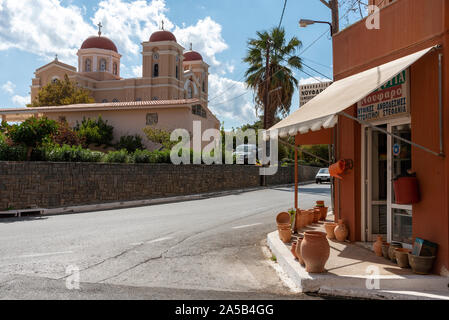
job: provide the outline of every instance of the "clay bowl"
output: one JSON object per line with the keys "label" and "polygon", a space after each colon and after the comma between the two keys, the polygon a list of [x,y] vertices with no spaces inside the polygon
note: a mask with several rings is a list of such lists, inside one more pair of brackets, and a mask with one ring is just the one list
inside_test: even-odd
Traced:
{"label": "clay bowl", "polygon": [[410,253],[408,254],[409,262],[413,272],[417,274],[424,275],[428,274],[431,272],[435,258],[435,256],[416,256]]}
{"label": "clay bowl", "polygon": [[409,261],[408,254],[412,252],[411,251],[410,249],[400,248],[396,248],[395,251],[395,255],[398,266],[402,268],[409,268]]}
{"label": "clay bowl", "polygon": [[276,221],[278,225],[281,224],[290,223],[291,218],[289,213],[285,212],[282,212],[278,214],[276,218]]}

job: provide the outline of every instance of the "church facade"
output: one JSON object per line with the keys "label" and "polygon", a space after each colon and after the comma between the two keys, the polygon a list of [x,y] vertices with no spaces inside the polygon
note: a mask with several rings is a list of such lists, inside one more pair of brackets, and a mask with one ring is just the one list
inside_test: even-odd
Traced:
{"label": "church facade", "polygon": [[89,104],[32,108],[0,109],[1,119],[8,121],[20,121],[30,116],[43,116],[60,121],[66,121],[72,126],[86,118],[94,118],[100,116],[114,126],[114,137],[116,141],[123,135],[137,135],[144,136],[142,130],[147,126],[168,130],[185,129],[192,133],[194,121],[201,121],[201,131],[220,128],[220,122],[208,108],[208,65],[203,59],[200,53],[191,50],[185,51],[171,32],[163,30],[153,33],[148,41],[142,43],[142,77],[125,79],[120,76],[120,64],[121,56],[115,44],[109,39],[101,35],[101,24],[99,34],[85,40],[78,51],[78,68],[62,63],[57,59],[35,71],[35,77],[32,81],[31,92],[32,100],[36,98],[40,89],[53,81],[63,80],[66,75],[80,86],[89,90],[95,100],[95,104]]}

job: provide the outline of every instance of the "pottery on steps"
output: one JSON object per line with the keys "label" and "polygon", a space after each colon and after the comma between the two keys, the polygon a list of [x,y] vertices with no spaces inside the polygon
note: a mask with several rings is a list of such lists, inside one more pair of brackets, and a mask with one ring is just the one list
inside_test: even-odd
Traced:
{"label": "pottery on steps", "polygon": [[318,223],[321,217],[321,210],[317,208],[316,208],[314,209],[313,210],[313,223]]}
{"label": "pottery on steps", "polygon": [[304,239],[301,244],[301,255],[304,261],[306,267],[306,271],[310,273],[321,273],[325,272],[325,265],[330,255],[330,248],[328,240],[326,238],[326,234],[322,232],[311,231],[304,233]]}
{"label": "pottery on steps", "polygon": [[297,241],[296,252],[295,252],[299,262],[302,265],[304,265],[304,261],[302,257],[301,251],[301,247],[303,239],[303,237],[299,237]]}
{"label": "pottery on steps", "polygon": [[382,248],[383,240],[382,236],[377,236],[377,240],[373,245],[373,251],[375,252],[376,256],[381,257],[383,256],[382,252]]}
{"label": "pottery on steps", "polygon": [[395,255],[397,263],[400,268],[408,268],[409,266],[409,261],[408,254],[412,252],[411,251],[410,249],[402,248],[396,248],[395,251]]}
{"label": "pottery on steps", "polygon": [[389,259],[388,253],[390,244],[391,243],[385,242],[382,245],[382,252],[383,256],[385,259]]}
{"label": "pottery on steps", "polygon": [[294,241],[292,244],[291,251],[295,259],[298,259],[296,252],[297,245],[297,241]]}
{"label": "pottery on steps", "polygon": [[393,262],[396,262],[395,251],[396,248],[402,248],[402,244],[397,242],[393,242],[389,244],[391,245],[390,246],[388,251],[388,255],[389,259]]}
{"label": "pottery on steps", "polygon": [[327,234],[327,238],[330,239],[335,239],[335,237],[334,230],[337,225],[336,223],[330,222],[324,224],[325,230]]}
{"label": "pottery on steps", "polygon": [[277,224],[285,223],[289,223],[291,222],[291,218],[289,213],[287,212],[282,212],[277,215],[276,220]]}
{"label": "pottery on steps", "polygon": [[435,261],[435,256],[430,257],[428,256],[416,256],[410,253],[408,254],[409,262],[413,272],[417,274],[425,275],[430,273],[433,267],[434,259]]}
{"label": "pottery on steps", "polygon": [[320,219],[321,221],[325,221],[326,220],[328,211],[328,207],[316,207],[320,210],[321,214]]}
{"label": "pottery on steps", "polygon": [[290,227],[278,227],[279,238],[280,238],[282,242],[287,243],[291,241],[292,232]]}
{"label": "pottery on steps", "polygon": [[337,241],[344,242],[346,239],[349,233],[349,231],[346,225],[345,224],[343,219],[339,219],[338,221],[338,225],[335,227],[334,232]]}

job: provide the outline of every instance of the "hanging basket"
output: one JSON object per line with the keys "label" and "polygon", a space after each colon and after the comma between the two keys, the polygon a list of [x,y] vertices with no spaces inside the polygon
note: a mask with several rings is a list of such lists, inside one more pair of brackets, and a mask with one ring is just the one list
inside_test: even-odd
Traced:
{"label": "hanging basket", "polygon": [[408,205],[418,203],[420,200],[419,188],[418,179],[414,176],[402,176],[394,179],[393,184],[395,196],[395,204]]}

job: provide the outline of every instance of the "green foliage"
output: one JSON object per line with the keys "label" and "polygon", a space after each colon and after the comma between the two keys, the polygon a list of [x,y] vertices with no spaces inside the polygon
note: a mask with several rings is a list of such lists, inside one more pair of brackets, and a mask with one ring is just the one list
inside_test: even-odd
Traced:
{"label": "green foliage", "polygon": [[107,163],[130,163],[132,159],[126,149],[123,149],[119,151],[112,151],[108,153],[104,156],[103,161]]}
{"label": "green foliage", "polygon": [[85,141],[86,141],[85,137],[80,137],[77,132],[72,129],[69,127],[67,122],[62,122],[64,123],[59,123],[59,126],[56,133],[52,135],[51,140],[61,146],[63,145],[76,146],[81,145],[85,145]]}
{"label": "green foliage", "polygon": [[82,124],[77,123],[77,124],[74,130],[76,131],[80,139],[84,139],[85,143],[89,145],[90,144],[94,143],[98,146],[103,145],[110,145],[113,139],[113,126],[108,125],[107,121],[104,121],[100,115],[97,120],[83,118]]}
{"label": "green foliage", "polygon": [[70,81],[66,74],[63,81],[57,80],[53,83],[53,82],[40,89],[36,98],[28,107],[56,106],[74,104],[81,104],[94,103],[95,101],[91,96],[90,90],[79,87],[76,82]]}
{"label": "green foliage", "polygon": [[137,163],[149,163],[153,164],[158,163],[171,163],[170,156],[170,150],[156,151],[140,150],[136,150],[132,155],[132,162]]}
{"label": "green foliage", "polygon": [[136,150],[140,150],[144,149],[144,147],[142,143],[142,138],[138,135],[131,136],[127,135],[129,136],[122,136],[119,141],[115,146],[117,150],[125,149],[129,152],[132,153],[136,151]]}
{"label": "green foliage", "polygon": [[0,161],[26,161],[27,159],[27,149],[25,146],[19,145],[11,146],[7,144],[4,142],[0,141]]}
{"label": "green foliage", "polygon": [[[302,146],[301,149],[318,156],[324,159],[329,159],[329,152],[328,145],[312,145],[308,146]],[[320,167],[325,167],[329,164],[322,161],[317,158],[307,154],[301,151],[300,158],[302,160],[309,165]]]}
{"label": "green foliage", "polygon": [[15,124],[9,127],[7,132],[7,136],[16,144],[22,144],[28,147],[35,147],[41,144],[44,139],[48,137],[57,132],[58,126],[57,122],[46,118],[41,118],[37,119],[33,117],[26,120],[20,124]]}
{"label": "green foliage", "polygon": [[73,146],[65,145],[61,146],[57,145],[48,145],[43,148],[43,157],[45,161],[58,162],[101,162],[103,155],[103,153],[89,150],[90,149],[84,149],[80,146]]}
{"label": "green foliage", "polygon": [[162,129],[158,129],[148,126],[142,130],[145,134],[148,140],[158,144],[161,144],[165,150],[166,149],[170,150],[179,142],[175,141],[170,141],[171,132]]}

